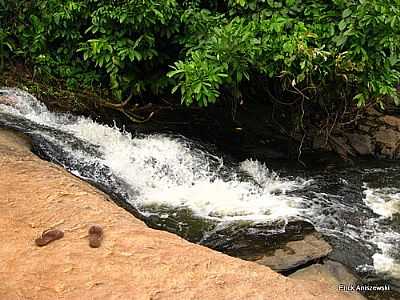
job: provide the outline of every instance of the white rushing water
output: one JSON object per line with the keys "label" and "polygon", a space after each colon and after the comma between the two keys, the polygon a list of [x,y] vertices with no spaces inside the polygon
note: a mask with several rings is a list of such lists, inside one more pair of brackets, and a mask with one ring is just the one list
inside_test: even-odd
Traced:
{"label": "white rushing water", "polygon": [[392,218],[395,214],[400,212],[400,190],[392,188],[375,188],[377,189],[369,188],[366,184],[364,192],[365,196],[364,200],[365,204],[373,210],[377,214],[383,217]]}
{"label": "white rushing water", "polygon": [[[400,278],[400,251],[398,247],[400,240],[400,234],[392,231],[387,231],[385,232],[381,232],[375,235],[374,242],[378,245],[380,252],[373,255],[374,268],[379,272],[390,275],[396,278]],[[383,219],[392,219],[396,214],[400,214],[400,190],[396,188],[371,188],[366,184],[364,184],[364,192],[365,196],[364,200],[365,204],[369,207],[378,215]]]}
{"label": "white rushing water", "polygon": [[[312,181],[306,181],[299,178],[295,179],[282,178],[258,161],[248,160],[242,162],[236,167],[225,166],[223,159],[200,149],[186,139],[157,134],[142,136],[134,136],[117,128],[99,124],[87,118],[49,112],[46,107],[30,95],[20,90],[0,89],[0,112],[27,120],[58,132],[69,134],[94,147],[96,154],[85,151],[49,131],[37,129],[29,129],[55,145],[83,164],[92,165],[99,164],[107,167],[110,173],[118,177],[132,189],[126,200],[145,215],[149,210],[153,212],[158,207],[176,209],[189,209],[194,215],[222,223],[242,220],[260,222],[267,222],[298,217],[307,219],[315,225],[317,229],[327,235],[333,235],[360,243],[372,243],[381,250],[373,256],[375,270],[400,278],[400,268],[393,254],[393,241],[400,241],[400,234],[380,227],[379,218],[391,218],[399,208],[399,191],[384,189],[371,189],[365,186],[365,204],[355,204],[344,200],[343,196],[328,194],[321,190],[310,191],[311,197],[295,196],[289,192],[306,189]],[[360,224],[352,224],[342,216],[350,215],[351,219],[364,209],[366,205],[381,217],[363,219]],[[168,213],[163,209],[161,218],[168,218]],[[75,175],[85,177],[77,170],[71,170]],[[343,185],[348,185],[344,180]]]}
{"label": "white rushing water", "polygon": [[127,201],[140,209],[147,206],[162,205],[177,208],[187,208],[200,217],[216,219],[221,221],[240,220],[275,220],[298,215],[301,198],[286,195],[287,191],[303,187],[307,183],[301,180],[289,180],[281,178],[258,162],[251,160],[240,163],[240,169],[252,176],[254,180],[241,180],[233,169],[228,179],[219,174],[218,169],[223,167],[223,159],[193,148],[187,141],[156,134],[143,137],[134,137],[129,133],[123,132],[116,128],[99,124],[90,119],[82,117],[73,117],[67,114],[56,114],[48,111],[46,107],[27,93],[17,90],[12,90],[12,105],[0,105],[2,111],[70,134],[98,147],[102,157],[82,157],[82,153],[77,152],[68,145],[63,145],[63,140],[52,140],[62,146],[64,150],[71,152],[82,160],[99,160],[103,164],[109,167],[112,172],[139,193]]}

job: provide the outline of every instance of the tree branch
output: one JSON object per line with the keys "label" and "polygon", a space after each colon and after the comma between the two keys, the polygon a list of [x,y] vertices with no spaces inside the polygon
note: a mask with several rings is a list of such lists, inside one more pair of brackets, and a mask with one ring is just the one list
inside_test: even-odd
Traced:
{"label": "tree branch", "polygon": [[117,104],[102,100],[100,100],[100,103],[102,106],[114,109],[120,109],[125,107],[129,102],[132,98],[133,97],[133,93],[131,90],[129,97],[128,95],[127,99],[122,102]]}

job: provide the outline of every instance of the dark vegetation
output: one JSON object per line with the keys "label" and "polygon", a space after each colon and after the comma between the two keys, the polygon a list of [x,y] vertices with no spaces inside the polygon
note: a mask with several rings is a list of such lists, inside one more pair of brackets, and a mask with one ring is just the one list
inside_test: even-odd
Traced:
{"label": "dark vegetation", "polygon": [[302,129],[304,115],[319,110],[327,120],[349,122],[354,116],[354,108],[370,104],[399,103],[400,61],[400,0],[312,0],[233,0],[221,1],[181,0],[52,0],[21,1],[0,0],[0,67],[22,64],[30,69],[34,78],[50,85],[59,86],[72,91],[103,91],[107,101],[99,100],[100,104],[125,113],[132,121],[143,121],[123,108],[129,103],[139,107],[157,101],[203,107],[216,102],[229,102],[234,111],[238,105],[255,101],[279,106],[281,111],[288,113],[294,126]]}

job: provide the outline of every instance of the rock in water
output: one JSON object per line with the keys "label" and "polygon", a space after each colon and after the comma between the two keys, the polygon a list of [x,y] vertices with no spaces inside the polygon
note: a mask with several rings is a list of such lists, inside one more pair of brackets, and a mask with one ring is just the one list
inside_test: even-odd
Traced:
{"label": "rock in water", "polygon": [[360,134],[354,133],[356,134],[346,134],[349,143],[359,155],[373,155],[375,151],[372,141],[371,137],[367,134]]}
{"label": "rock in water", "polygon": [[[310,280],[322,282],[329,284],[334,290],[338,290],[339,285],[343,285],[347,286],[356,285],[359,281],[359,279],[349,271],[346,267],[341,264],[337,262],[328,260],[323,264],[315,264],[305,268],[297,271],[289,276],[290,278],[304,280]],[[354,300],[365,300],[365,298],[360,294],[354,291],[355,292],[349,292]]]}
{"label": "rock in water", "polygon": [[308,267],[299,270],[288,276],[292,278],[304,280],[312,280],[325,281],[333,285],[337,285],[341,283],[350,285],[351,284],[355,284],[359,281],[356,276],[351,273],[346,267],[339,263],[334,261],[327,260],[324,264],[314,264]]}
{"label": "rock in water", "polygon": [[[202,241],[204,245],[222,252],[229,255],[270,267],[276,271],[283,272],[290,271],[299,267],[315,261],[328,255],[332,250],[331,246],[327,243],[315,229],[313,225],[305,221],[299,220],[291,220],[287,224],[283,221],[277,221],[270,224],[241,224],[233,225],[214,232],[214,234]],[[230,237],[222,240],[218,237],[221,235]],[[284,225],[284,231],[279,230]]]}
{"label": "rock in water", "polygon": [[268,252],[254,261],[259,264],[265,265],[276,271],[282,272],[292,270],[298,267],[317,260],[326,256],[332,251],[331,246],[325,241],[322,238],[319,233],[313,233],[305,236],[304,239],[296,241],[290,241],[283,245],[279,248]]}
{"label": "rock in water", "polygon": [[16,101],[17,101],[13,96],[5,95],[1,95],[0,93],[0,104],[8,105],[10,106],[14,106],[16,105]]}
{"label": "rock in water", "polygon": [[[1,259],[0,286],[0,299],[134,299],[243,299],[349,300],[347,295],[336,290],[329,290],[326,283],[308,281],[298,281],[285,277],[259,265],[230,257],[184,240],[170,233],[151,229],[120,207],[113,204],[109,197],[57,166],[39,159],[30,150],[29,144],[15,135],[0,129],[0,195],[7,195],[0,198],[0,255]],[[65,228],[74,228],[79,224],[86,224],[95,220],[107,229],[107,240],[112,248],[101,247],[94,251],[87,251],[79,237],[86,231],[79,226],[65,241],[56,243],[44,251],[35,251],[34,244],[29,242],[36,229],[26,224],[54,218],[56,211],[58,218],[63,218]],[[63,201],[54,201],[54,194],[63,190]],[[49,206],[53,209],[42,209]]]}
{"label": "rock in water", "polygon": [[400,144],[400,132],[397,131],[391,128],[388,128],[380,127],[378,131],[376,132],[374,136],[377,144],[381,149],[381,154],[385,157],[392,159],[399,158],[398,156],[398,152]]}

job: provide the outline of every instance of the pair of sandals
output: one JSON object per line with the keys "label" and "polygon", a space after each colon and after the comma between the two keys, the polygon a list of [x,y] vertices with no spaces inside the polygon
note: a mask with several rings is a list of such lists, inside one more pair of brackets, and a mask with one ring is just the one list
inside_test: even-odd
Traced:
{"label": "pair of sandals", "polygon": [[[39,237],[35,240],[35,244],[40,247],[42,247],[56,240],[58,240],[64,237],[64,232],[58,229],[50,229],[43,232],[40,237]],[[99,248],[103,239],[104,233],[102,227],[99,225],[92,225],[89,229],[88,233],[89,241],[89,246],[92,248]]]}

